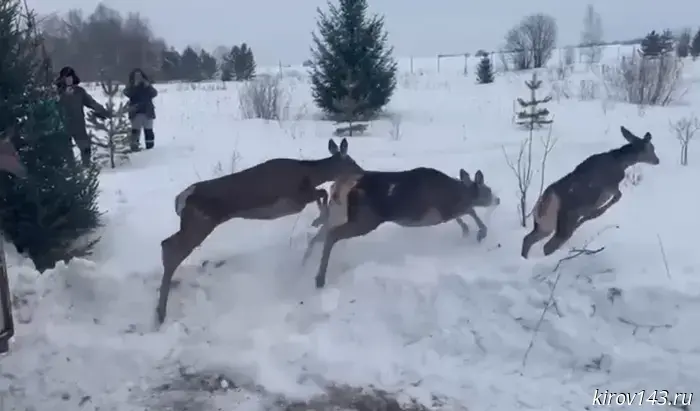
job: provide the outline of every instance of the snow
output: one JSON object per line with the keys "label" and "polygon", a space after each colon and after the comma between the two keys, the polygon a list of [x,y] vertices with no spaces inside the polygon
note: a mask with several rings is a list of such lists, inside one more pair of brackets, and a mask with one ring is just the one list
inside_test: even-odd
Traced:
{"label": "snow", "polygon": [[[267,394],[303,399],[318,393],[325,383],[375,386],[429,403],[438,397],[452,410],[577,410],[591,406],[595,389],[622,392],[662,390],[691,393],[700,386],[700,282],[696,235],[700,228],[696,192],[700,147],[691,146],[689,167],[678,166],[679,146],[668,123],[698,110],[700,91],[691,90],[679,105],[664,108],[562,98],[547,105],[556,117],[552,133],[559,139],[547,163],[545,183],[557,179],[590,154],[622,145],[621,124],[638,134],[652,132],[661,165],[635,167],[640,183],[625,185],[622,200],[599,219],[585,224],[559,253],[543,258],[540,243],[533,247],[529,261],[519,257],[520,243],[528,230],[517,223],[516,181],[504,159],[503,147],[511,156],[526,135],[511,124],[514,98],[528,95],[523,82],[530,74],[499,74],[494,85],[475,85],[473,75],[461,76],[462,59],[441,62],[441,73],[431,72],[435,59],[413,62],[426,70],[409,74],[402,60],[398,90],[388,109],[396,120],[373,121],[366,136],[350,138],[349,154],[366,169],[397,170],[421,166],[435,167],[456,176],[460,167],[472,173],[479,169],[503,202],[494,210],[478,210],[490,230],[483,243],[475,242],[475,224],[466,240],[456,224],[411,229],[385,224],[369,235],[339,243],[331,257],[326,288],[317,292],[313,280],[320,255],[318,249],[304,268],[299,264],[317,211],[312,205],[299,215],[269,222],[234,220],[220,227],[174,274],[180,285],[171,292],[167,320],[159,330],[154,327],[154,311],[161,272],[160,241],[174,232],[179,222],[172,207],[175,195],[193,182],[280,156],[315,158],[325,156],[334,125],[317,119],[302,72],[285,78],[290,95],[290,121],[240,120],[236,84],[158,85],[156,149],[133,155],[129,165],[103,172],[101,202],[106,224],[95,254],[88,260],[75,260],[39,275],[28,261],[8,247],[9,274],[16,301],[16,336],[9,355],[0,358],[0,409],[45,411],[63,409],[131,411],[175,408],[187,400],[207,410],[261,410]],[[557,307],[548,310],[536,335],[532,337],[557,274],[552,271],[571,246],[606,249],[562,262],[554,294]],[[190,392],[174,383],[196,373],[199,392]],[[580,66],[569,81],[573,91],[589,74]],[[700,63],[686,66],[688,82],[700,80]],[[400,138],[389,137],[400,120]],[[529,204],[533,203],[539,182],[537,175]],[[533,337],[534,343],[523,366],[523,358]],[[605,58],[616,59],[617,47]]]}

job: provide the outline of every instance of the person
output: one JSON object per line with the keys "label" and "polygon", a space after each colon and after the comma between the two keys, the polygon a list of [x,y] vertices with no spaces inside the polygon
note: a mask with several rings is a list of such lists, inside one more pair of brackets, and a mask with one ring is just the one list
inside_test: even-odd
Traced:
{"label": "person", "polygon": [[141,128],[144,132],[145,148],[150,149],[154,147],[154,138],[153,124],[155,117],[155,110],[153,99],[157,96],[158,92],[152,85],[149,79],[141,69],[137,68],[130,72],[127,86],[122,93],[129,99],[129,118],[131,122],[131,148],[133,152],[139,150]]}
{"label": "person", "polygon": [[84,106],[92,109],[98,118],[108,118],[112,115],[88,93],[84,88],[80,86],[80,79],[72,67],[66,66],[61,69],[58,77],[55,82],[59,96],[59,103],[62,113],[65,127],[79,149],[83,165],[88,166],[91,161],[92,150],[90,137],[87,132],[85,119]]}

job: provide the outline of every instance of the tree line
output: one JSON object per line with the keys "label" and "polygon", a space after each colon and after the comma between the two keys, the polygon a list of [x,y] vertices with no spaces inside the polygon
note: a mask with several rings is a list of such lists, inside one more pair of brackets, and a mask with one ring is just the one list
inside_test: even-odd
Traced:
{"label": "tree line", "polygon": [[84,81],[98,81],[106,75],[119,78],[135,68],[141,68],[157,81],[198,81],[220,78],[227,80],[246,80],[255,75],[255,63],[252,49],[245,43],[233,46],[220,46],[211,51],[199,50],[189,46],[180,51],[168,45],[166,41],[154,34],[147,19],[137,13],[122,14],[100,2],[91,14],[86,16],[78,9],[71,10],[63,15],[55,14],[37,19],[45,50],[55,68],[72,66]]}

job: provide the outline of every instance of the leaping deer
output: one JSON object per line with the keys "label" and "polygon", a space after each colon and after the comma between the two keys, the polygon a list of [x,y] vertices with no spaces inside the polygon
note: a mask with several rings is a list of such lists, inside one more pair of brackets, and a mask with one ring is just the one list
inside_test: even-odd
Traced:
{"label": "leaping deer", "polygon": [[332,186],[327,218],[324,225],[310,241],[303,257],[303,262],[307,261],[316,243],[325,239],[319,270],[315,280],[317,288],[324,288],[328,263],[333,246],[339,241],[368,234],[385,222],[393,222],[404,227],[421,227],[432,226],[453,220],[461,227],[464,236],[468,235],[469,229],[461,217],[468,215],[474,219],[478,227],[477,241],[481,241],[487,236],[487,227],[474,211],[474,207],[497,206],[500,200],[485,183],[483,173],[477,170],[473,180],[465,170],[460,170],[459,179],[455,179],[435,169],[423,167],[405,171],[393,172],[372,171],[338,180]]}
{"label": "leaping deer", "polygon": [[339,147],[333,140],[329,140],[328,147],[331,156],[317,160],[303,160],[284,158],[272,159],[242,171],[217,178],[192,184],[175,197],[175,210],[180,219],[180,230],[161,242],[163,271],[157,308],[157,318],[160,325],[164,322],[169,291],[175,270],[219,225],[234,218],[261,220],[272,220],[301,212],[310,202],[317,202],[321,215],[313,224],[318,225],[326,213],[327,191],[315,187],[348,174],[355,174],[363,171],[348,154],[348,141],[343,139]]}
{"label": "leaping deer", "polygon": [[531,246],[554,232],[554,236],[543,246],[544,255],[550,255],[562,246],[584,222],[597,218],[620,200],[622,193],[618,187],[625,177],[625,169],[639,163],[658,165],[660,161],[651,142],[652,136],[648,131],[641,139],[624,127],[620,127],[621,132],[627,143],[619,148],[590,156],[581,163],[571,172],[547,187],[534,206],[533,213],[534,228],[523,239],[521,256],[527,259]]}

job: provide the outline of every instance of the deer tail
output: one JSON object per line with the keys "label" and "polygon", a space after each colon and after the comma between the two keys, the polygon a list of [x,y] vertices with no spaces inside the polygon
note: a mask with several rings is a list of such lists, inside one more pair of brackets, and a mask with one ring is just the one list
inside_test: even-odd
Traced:
{"label": "deer tail", "polygon": [[360,175],[353,175],[336,180],[333,184],[330,191],[330,197],[328,203],[328,225],[331,227],[342,225],[348,221],[348,212],[349,204],[348,200],[351,192],[355,187],[359,181]]}
{"label": "deer tail", "polygon": [[175,198],[175,211],[178,216],[181,216],[182,212],[186,205],[187,201],[190,196],[194,191],[197,185],[193,184],[178,194]]}

